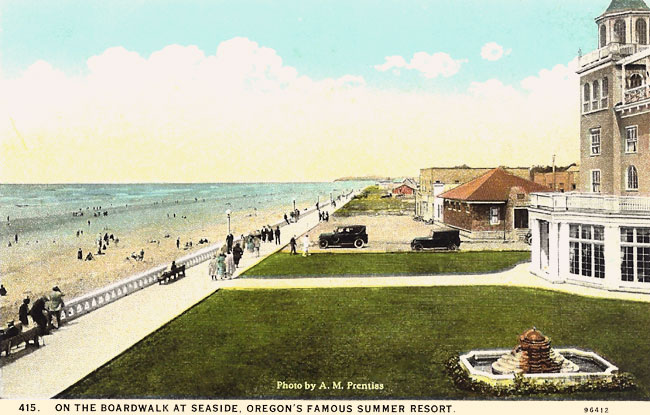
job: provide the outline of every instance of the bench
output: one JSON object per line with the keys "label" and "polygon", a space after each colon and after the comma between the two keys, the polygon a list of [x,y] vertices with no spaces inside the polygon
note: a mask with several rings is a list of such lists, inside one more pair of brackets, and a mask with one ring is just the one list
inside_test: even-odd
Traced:
{"label": "bench", "polygon": [[[34,346],[39,347],[40,328],[37,325],[31,328],[24,331],[21,331],[17,334],[13,336],[0,340],[0,354],[4,351],[6,356],[9,356],[11,349],[20,346],[23,342],[27,346],[31,340]],[[18,327],[23,328],[17,325]]]}
{"label": "bench", "polygon": [[185,265],[181,265],[174,270],[166,271],[161,275],[158,278],[159,285],[164,283],[166,284],[170,282],[175,281],[181,278],[185,277]]}

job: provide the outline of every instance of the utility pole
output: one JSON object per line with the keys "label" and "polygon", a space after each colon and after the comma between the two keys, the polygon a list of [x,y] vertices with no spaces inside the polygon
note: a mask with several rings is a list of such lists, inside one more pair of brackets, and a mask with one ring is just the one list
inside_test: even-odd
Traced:
{"label": "utility pole", "polygon": [[553,153],[552,162],[553,180],[553,190],[555,193],[556,189],[556,172],[555,159],[556,155],[554,154]]}

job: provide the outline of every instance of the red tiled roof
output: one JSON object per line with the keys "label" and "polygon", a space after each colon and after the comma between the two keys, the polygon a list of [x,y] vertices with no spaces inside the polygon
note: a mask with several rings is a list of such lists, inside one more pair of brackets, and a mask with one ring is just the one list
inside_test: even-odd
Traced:
{"label": "red tiled roof", "polygon": [[446,192],[440,195],[441,198],[450,199],[472,201],[507,201],[512,187],[521,187],[526,193],[537,192],[551,192],[550,188],[508,173],[500,168],[496,168],[475,179]]}

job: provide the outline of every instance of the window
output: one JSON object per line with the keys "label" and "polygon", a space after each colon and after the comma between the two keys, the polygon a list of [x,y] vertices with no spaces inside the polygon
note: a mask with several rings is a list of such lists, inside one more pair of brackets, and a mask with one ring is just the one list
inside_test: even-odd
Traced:
{"label": "window", "polygon": [[600,170],[592,170],[591,173],[591,189],[593,193],[600,193],[601,181],[601,174]]}
{"label": "window", "polygon": [[601,131],[598,127],[598,129],[592,129],[591,132],[591,156],[600,155],[601,151]]}
{"label": "window", "polygon": [[638,173],[636,167],[632,165],[630,165],[627,169],[626,178],[627,190],[638,190]]}
{"label": "window", "polygon": [[639,87],[641,87],[643,83],[643,77],[639,74],[632,74],[629,79],[629,88],[631,89]]}
{"label": "window", "polygon": [[585,83],[583,89],[584,87],[583,96],[583,112],[588,112],[590,109],[590,85],[589,83]]}
{"label": "window", "polygon": [[569,233],[569,272],[575,275],[580,275],[586,277],[604,278],[605,274],[604,241],[604,227],[602,226],[579,224],[570,224]]}
{"label": "window", "polygon": [[500,220],[499,219],[499,208],[497,207],[491,207],[490,210],[490,225],[495,225],[499,224]]}
{"label": "window", "polygon": [[598,80],[594,80],[592,86],[592,110],[596,110],[599,108],[600,90],[600,84]]}
{"label": "window", "polygon": [[602,48],[606,46],[606,27],[605,25],[601,25],[600,28],[600,48]]}
{"label": "window", "polygon": [[607,108],[608,106],[608,78],[606,77],[602,79],[601,104],[601,108]]}
{"label": "window", "polygon": [[624,20],[620,19],[615,22],[614,27],[614,41],[620,43],[626,43],[626,25]]}
{"label": "window", "polygon": [[645,20],[639,18],[636,22],[636,40],[638,44],[645,45],[647,44],[647,28]]}
{"label": "window", "polygon": [[638,134],[638,130],[637,126],[626,127],[626,148],[625,153],[636,153],[637,151]]}
{"label": "window", "polygon": [[624,281],[634,281],[646,283],[650,283],[650,228],[621,228],[620,234],[621,236],[621,279]]}

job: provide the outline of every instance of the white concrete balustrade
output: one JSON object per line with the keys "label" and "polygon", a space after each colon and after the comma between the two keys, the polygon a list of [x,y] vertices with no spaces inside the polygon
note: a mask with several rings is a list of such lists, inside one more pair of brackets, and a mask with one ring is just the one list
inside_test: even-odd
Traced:
{"label": "white concrete balustrade", "polygon": [[534,193],[530,195],[530,207],[556,211],[579,210],[600,211],[612,213],[639,212],[645,212],[650,213],[650,198],[646,197],[620,196],[579,193]]}
{"label": "white concrete balustrade", "polygon": [[[122,280],[71,300],[67,301],[61,316],[62,320],[67,322],[93,311],[122,298],[134,292],[145,288],[158,282],[158,277],[162,275],[167,269],[168,265],[160,265],[146,271],[126,278]],[[222,243],[217,243],[201,249],[180,258],[175,261],[177,266],[185,265],[186,269],[193,267],[206,261],[212,258],[224,244]],[[311,214],[317,210],[315,204],[306,210],[301,212],[301,215]],[[273,227],[283,227],[288,224],[282,219],[270,225]],[[330,205],[329,201],[319,204],[323,208]],[[347,199],[352,193],[345,195]],[[234,243],[241,241],[239,237]]]}

